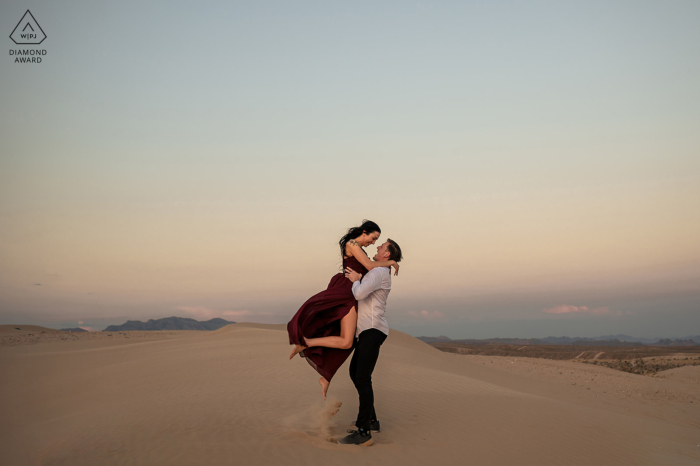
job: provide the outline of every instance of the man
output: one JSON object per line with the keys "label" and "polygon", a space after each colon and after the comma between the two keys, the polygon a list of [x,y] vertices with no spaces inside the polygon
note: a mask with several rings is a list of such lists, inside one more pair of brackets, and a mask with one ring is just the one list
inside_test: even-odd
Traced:
{"label": "man", "polygon": [[[338,443],[368,446],[373,443],[371,431],[379,432],[380,426],[374,408],[374,400],[371,376],[378,358],[380,347],[388,336],[389,328],[384,314],[388,295],[391,289],[391,271],[389,267],[378,267],[371,270],[362,278],[360,274],[349,268],[345,270],[345,276],[353,282],[352,291],[358,301],[357,322],[354,345],[355,350],[350,365],[350,376],[359,394],[359,412],[355,424],[357,430],[348,430],[351,434],[339,440]],[[374,261],[394,260],[399,263],[402,258],[401,250],[397,243],[389,239],[378,248]]]}

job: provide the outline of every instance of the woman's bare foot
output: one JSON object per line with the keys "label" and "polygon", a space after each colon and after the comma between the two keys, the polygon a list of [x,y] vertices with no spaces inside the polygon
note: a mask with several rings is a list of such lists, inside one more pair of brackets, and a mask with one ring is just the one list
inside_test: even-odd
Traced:
{"label": "woman's bare foot", "polygon": [[289,358],[291,360],[294,356],[302,351],[307,348],[307,347],[300,345],[297,344],[292,351]]}
{"label": "woman's bare foot", "polygon": [[326,394],[328,389],[329,383],[324,377],[319,378],[319,382],[322,387],[322,395],[324,399],[325,401],[326,399]]}

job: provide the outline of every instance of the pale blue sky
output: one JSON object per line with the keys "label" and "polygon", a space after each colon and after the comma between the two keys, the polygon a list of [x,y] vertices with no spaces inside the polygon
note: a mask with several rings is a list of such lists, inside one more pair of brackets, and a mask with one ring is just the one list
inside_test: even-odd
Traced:
{"label": "pale blue sky", "polygon": [[[335,245],[343,230],[371,217],[406,250],[406,260],[391,294],[390,325],[413,334],[465,337],[629,334],[663,336],[700,334],[700,152],[700,38],[698,2],[254,2],[43,2],[0,4],[0,30],[7,31],[0,74],[0,322],[102,328],[111,323],[176,315],[285,323],[306,298],[324,288],[339,264]],[[43,64],[15,64],[7,51],[18,47],[8,37],[28,7],[45,32]],[[610,310],[604,313],[551,314],[543,311],[563,305]]]}

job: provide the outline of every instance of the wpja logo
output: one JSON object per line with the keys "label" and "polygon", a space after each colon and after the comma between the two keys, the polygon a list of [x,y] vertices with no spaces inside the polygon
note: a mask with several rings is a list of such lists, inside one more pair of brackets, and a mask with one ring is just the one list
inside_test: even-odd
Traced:
{"label": "wpja logo", "polygon": [[[36,45],[40,44],[46,39],[46,35],[30,11],[27,10],[9,37],[18,45],[24,44],[29,45]],[[10,56],[15,56],[15,63],[42,63],[42,57],[47,54],[47,50],[29,49],[11,49],[9,52]]]}

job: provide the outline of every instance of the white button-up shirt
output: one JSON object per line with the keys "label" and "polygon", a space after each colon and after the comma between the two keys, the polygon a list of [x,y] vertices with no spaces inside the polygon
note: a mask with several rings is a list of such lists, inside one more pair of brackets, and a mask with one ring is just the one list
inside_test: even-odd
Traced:
{"label": "white button-up shirt", "polygon": [[391,269],[388,267],[377,267],[368,272],[361,280],[353,283],[352,287],[352,291],[356,299],[358,300],[356,338],[363,331],[371,328],[375,328],[388,335],[389,329],[387,321],[385,317],[385,309],[388,296],[391,289]]}

